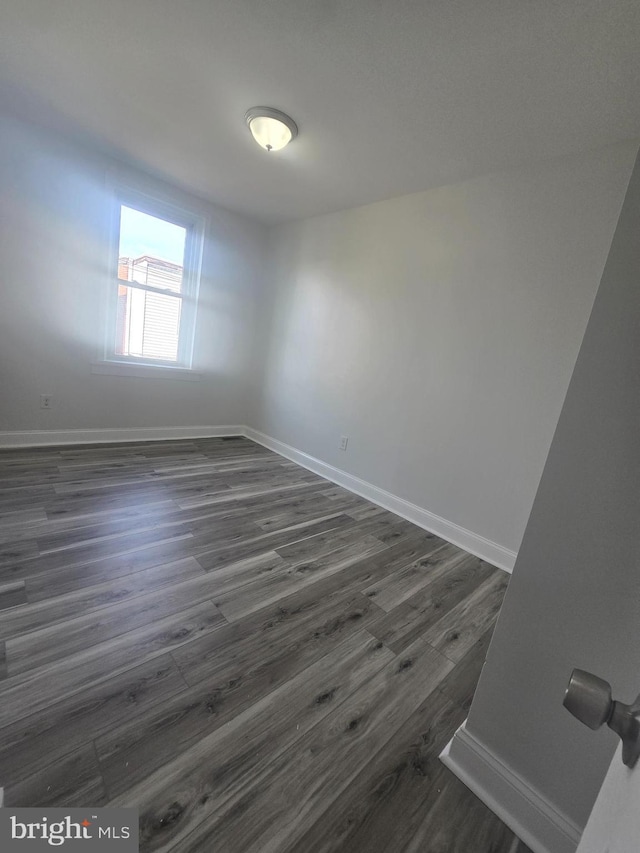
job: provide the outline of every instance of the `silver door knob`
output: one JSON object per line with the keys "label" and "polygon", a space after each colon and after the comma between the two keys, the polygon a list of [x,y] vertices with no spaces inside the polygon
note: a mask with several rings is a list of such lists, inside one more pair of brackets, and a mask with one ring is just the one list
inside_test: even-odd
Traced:
{"label": "silver door knob", "polygon": [[623,742],[622,758],[625,765],[633,767],[640,756],[640,695],[631,706],[612,699],[611,687],[609,683],[586,671],[574,669],[565,693],[563,704],[575,717],[591,729],[595,730],[606,724],[619,735]]}

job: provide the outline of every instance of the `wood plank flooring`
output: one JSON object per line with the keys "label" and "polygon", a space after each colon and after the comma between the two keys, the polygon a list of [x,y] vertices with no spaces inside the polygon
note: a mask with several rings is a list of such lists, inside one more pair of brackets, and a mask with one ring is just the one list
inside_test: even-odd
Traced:
{"label": "wood plank flooring", "polygon": [[138,806],[143,853],[330,853],[514,853],[518,840],[437,759],[468,710],[507,582],[505,573],[251,442],[240,438],[0,451],[0,781],[7,806]]}

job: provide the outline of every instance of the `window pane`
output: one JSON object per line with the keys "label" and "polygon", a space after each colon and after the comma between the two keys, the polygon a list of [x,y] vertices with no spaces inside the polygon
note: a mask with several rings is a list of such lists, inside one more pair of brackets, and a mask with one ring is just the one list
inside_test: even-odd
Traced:
{"label": "window pane", "polygon": [[118,278],[125,281],[136,282],[170,290],[174,292],[180,292],[182,287],[186,228],[123,205],[121,209],[120,224],[118,268]]}
{"label": "window pane", "polygon": [[115,351],[117,355],[140,357],[177,362],[180,319],[182,299],[143,290],[118,284],[116,331]]}

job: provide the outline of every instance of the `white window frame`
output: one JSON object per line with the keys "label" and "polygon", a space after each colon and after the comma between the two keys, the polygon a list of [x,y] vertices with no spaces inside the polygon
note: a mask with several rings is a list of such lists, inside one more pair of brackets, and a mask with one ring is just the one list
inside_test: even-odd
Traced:
{"label": "white window frame", "polygon": [[[192,369],[198,299],[204,242],[205,222],[203,217],[164,199],[120,185],[114,192],[106,305],[106,321],[103,362],[113,365],[122,365],[125,373],[127,365],[140,367],[161,368],[167,371],[183,371]],[[126,282],[118,278],[121,209],[123,205],[183,227],[186,231],[182,287],[180,293],[136,282]],[[116,354],[117,297],[118,284],[181,299],[180,327],[178,338],[178,349],[176,361]]]}

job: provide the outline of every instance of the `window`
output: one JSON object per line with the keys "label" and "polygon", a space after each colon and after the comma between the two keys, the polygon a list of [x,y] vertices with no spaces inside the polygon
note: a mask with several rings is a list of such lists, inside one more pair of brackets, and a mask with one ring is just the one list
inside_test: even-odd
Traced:
{"label": "window", "polygon": [[109,316],[106,347],[106,360],[124,363],[189,368],[191,364],[203,237],[202,223],[194,217],[171,206],[145,198],[121,196],[117,204],[117,228],[112,250],[114,254],[112,261],[113,277],[110,283]]}

